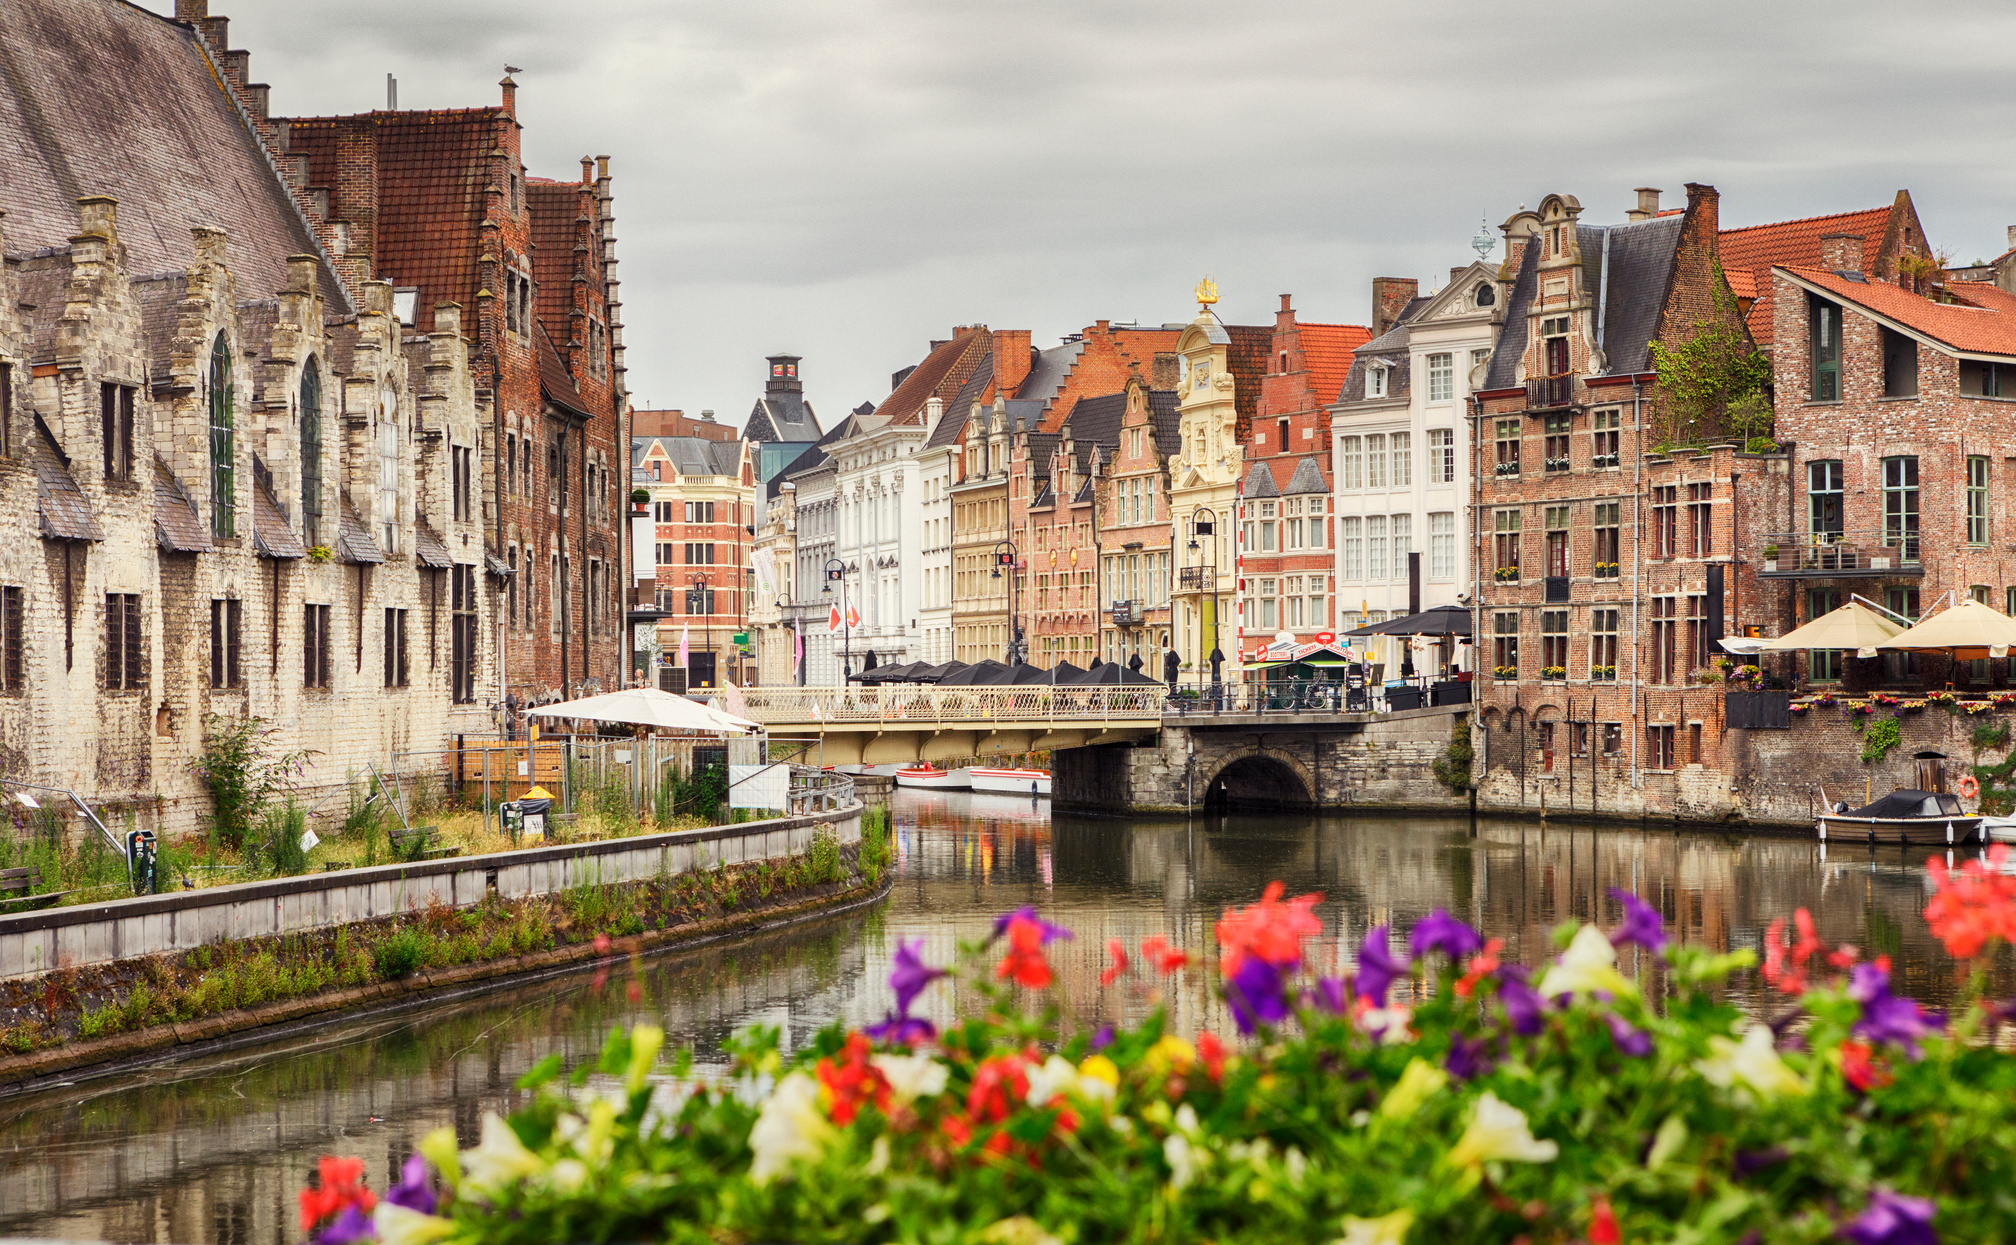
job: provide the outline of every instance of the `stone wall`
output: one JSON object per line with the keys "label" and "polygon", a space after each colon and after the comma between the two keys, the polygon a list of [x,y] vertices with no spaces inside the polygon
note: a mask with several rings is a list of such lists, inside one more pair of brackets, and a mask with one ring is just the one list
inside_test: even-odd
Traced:
{"label": "stone wall", "polygon": [[398,915],[439,902],[455,908],[475,905],[492,890],[507,900],[549,894],[577,886],[630,881],[804,853],[821,825],[833,827],[842,845],[860,840],[860,806],[834,814],[773,820],[579,844],[301,876],[0,917],[0,980],[193,948],[232,940],[285,934]]}

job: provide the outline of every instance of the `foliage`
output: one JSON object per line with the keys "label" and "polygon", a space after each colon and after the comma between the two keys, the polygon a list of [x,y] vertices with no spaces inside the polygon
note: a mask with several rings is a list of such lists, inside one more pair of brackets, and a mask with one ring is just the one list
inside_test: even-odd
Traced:
{"label": "foliage", "polygon": [[1893,716],[1871,718],[1866,724],[1860,724],[1863,741],[1861,759],[1866,764],[1880,763],[1900,743],[1901,731],[1899,719]]}
{"label": "foliage", "polygon": [[870,806],[863,809],[860,822],[861,837],[858,855],[858,868],[866,884],[872,887],[879,884],[883,871],[894,860],[894,848],[888,807],[882,806]]}
{"label": "foliage", "polygon": [[269,862],[276,874],[290,876],[305,873],[308,867],[307,854],[300,841],[307,830],[306,811],[292,798],[283,805],[267,809],[262,819],[261,833]]}
{"label": "foliage", "polygon": [[[1028,909],[1003,915],[988,942],[968,944],[958,976],[979,1002],[942,1033],[910,1008],[944,971],[922,963],[922,941],[899,946],[889,984],[898,1004],[883,1023],[851,1033],[833,1025],[787,1055],[777,1029],[758,1026],[725,1043],[728,1072],[695,1078],[689,1052],[670,1061],[671,1086],[652,1084],[664,1033],[651,1024],[612,1033],[601,1054],[566,1077],[556,1054],[518,1082],[535,1096],[508,1120],[486,1114],[475,1147],[463,1151],[452,1127],[427,1136],[383,1208],[356,1226],[389,1241],[1151,1242],[1593,1242],[1968,1244],[2016,1236],[2016,1059],[1991,1040],[2005,1008],[1982,1004],[1985,959],[2016,933],[2016,885],[1995,859],[1950,872],[1935,858],[1927,923],[1953,954],[1976,961],[1970,992],[1950,1021],[1892,993],[1887,962],[1820,942],[1804,909],[1766,931],[1763,957],[1670,943],[1656,910],[1621,891],[1622,924],[1560,927],[1553,960],[1533,968],[1500,962],[1501,947],[1442,910],[1423,918],[1397,954],[1383,925],[1369,931],[1352,977],[1310,979],[1302,958],[1317,896],[1283,900],[1280,885],[1216,925],[1226,1004],[1247,1040],[1173,1035],[1159,1010],[1137,1027],[1063,1033],[1044,946],[1067,935]],[[1193,970],[1189,953],[1154,935],[1129,954],[1115,939],[1101,987]],[[1655,1008],[1624,969],[1659,964],[1671,993]],[[1759,1023],[1730,1000],[1762,997],[1776,1024]]]}
{"label": "foliage", "polygon": [[822,825],[815,829],[808,855],[810,878],[813,884],[833,883],[840,881],[843,875],[840,852],[837,836],[830,826]]}
{"label": "foliage", "polygon": [[1696,322],[1691,335],[1675,349],[1655,340],[1648,345],[1658,376],[1658,386],[1665,399],[1666,440],[1696,445],[1734,435],[1746,440],[1771,433],[1771,410],[1763,388],[1771,381],[1770,359],[1757,349],[1744,328],[1734,297],[1724,286],[1717,271],[1716,315]]}
{"label": "foliage", "polygon": [[395,980],[407,976],[424,965],[427,959],[427,943],[424,935],[418,929],[409,928],[400,930],[378,944],[374,955],[376,972],[382,979]]}
{"label": "foliage", "polygon": [[1464,795],[1471,787],[1474,756],[1468,716],[1458,716],[1453,722],[1450,741],[1441,756],[1435,759],[1433,767],[1435,778],[1455,794]]}
{"label": "foliage", "polygon": [[192,767],[211,793],[214,807],[213,826],[220,839],[233,848],[243,847],[266,806],[275,795],[290,788],[304,767],[307,751],[279,751],[273,739],[280,732],[258,716],[233,717],[211,713],[205,717],[204,749]]}

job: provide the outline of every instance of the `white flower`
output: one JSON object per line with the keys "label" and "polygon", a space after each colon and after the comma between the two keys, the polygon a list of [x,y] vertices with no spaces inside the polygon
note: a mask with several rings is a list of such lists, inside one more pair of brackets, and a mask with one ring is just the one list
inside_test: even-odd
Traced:
{"label": "white flower", "polygon": [[548,1187],[559,1193],[570,1194],[577,1192],[588,1182],[589,1169],[582,1161],[572,1158],[564,1158],[554,1162],[547,1172],[544,1179]]}
{"label": "white flower", "polygon": [[1377,1218],[1346,1217],[1343,1221],[1344,1235],[1335,1245],[1404,1245],[1405,1238],[1415,1219],[1414,1211],[1402,1209]]}
{"label": "white flower", "polygon": [[1171,1189],[1180,1191],[1192,1181],[1196,1173],[1197,1163],[1195,1155],[1188,1139],[1180,1133],[1173,1133],[1165,1138],[1163,1149],[1165,1158],[1171,1170]]}
{"label": "white flower", "polygon": [[1395,1003],[1383,1008],[1367,1008],[1356,1015],[1355,1021],[1361,1031],[1371,1035],[1381,1045],[1402,1044],[1412,1040],[1415,1035],[1411,1031],[1411,1008]]}
{"label": "white flower", "polygon": [[1079,1075],[1075,1066],[1060,1056],[1052,1055],[1044,1064],[1028,1069],[1026,1100],[1031,1106],[1044,1107],[1055,1097],[1075,1087]]}
{"label": "white flower", "polygon": [[478,1146],[461,1154],[464,1187],[479,1193],[496,1192],[521,1179],[545,1170],[547,1162],[525,1147],[511,1128],[495,1112],[486,1112],[483,1116]]}
{"label": "white flower", "polygon": [[750,1173],[751,1181],[760,1186],[788,1168],[793,1160],[816,1160],[836,1133],[819,1110],[817,1082],[801,1070],[785,1077],[765,1102],[748,1140],[755,1156]]}
{"label": "white flower", "polygon": [[1440,1091],[1449,1081],[1449,1073],[1417,1057],[1409,1063],[1402,1076],[1379,1106],[1380,1115],[1393,1119],[1404,1119],[1413,1115],[1426,1098]]}
{"label": "white flower", "polygon": [[1551,999],[1563,994],[1602,992],[1621,997],[1636,995],[1635,987],[1617,972],[1615,949],[1605,934],[1593,924],[1585,924],[1536,988],[1543,997]]}
{"label": "white flower", "polygon": [[1558,1156],[1558,1145],[1555,1141],[1535,1139],[1525,1114],[1487,1091],[1477,1101],[1465,1132],[1450,1152],[1447,1161],[1454,1166],[1469,1166],[1492,1160],[1531,1162],[1550,1162]]}
{"label": "white flower", "polygon": [[882,1174],[889,1166],[891,1154],[888,1135],[878,1135],[871,1144],[870,1159],[863,1169],[865,1175],[873,1176]]}
{"label": "white flower", "polygon": [[1783,1094],[1804,1094],[1806,1085],[1781,1059],[1775,1049],[1775,1038],[1770,1028],[1762,1023],[1751,1025],[1739,1043],[1720,1036],[1709,1037],[1710,1057],[1695,1062],[1695,1069],[1711,1083],[1724,1088],[1745,1088],[1766,1099]]}
{"label": "white flower", "polygon": [[1195,1141],[1200,1139],[1201,1124],[1191,1104],[1183,1103],[1174,1115],[1174,1128]]}
{"label": "white flower", "polygon": [[424,1245],[445,1238],[455,1230],[452,1221],[391,1203],[380,1201],[373,1212],[373,1224],[377,1241],[382,1245]]}
{"label": "white flower", "polygon": [[870,1057],[870,1063],[883,1073],[895,1098],[902,1103],[919,1098],[931,1098],[943,1093],[948,1083],[949,1071],[946,1065],[928,1054],[897,1055],[877,1054]]}
{"label": "white flower", "polygon": [[1016,1216],[997,1221],[982,1231],[979,1239],[987,1245],[1060,1245],[1059,1238],[1045,1230],[1038,1222],[1027,1216]]}

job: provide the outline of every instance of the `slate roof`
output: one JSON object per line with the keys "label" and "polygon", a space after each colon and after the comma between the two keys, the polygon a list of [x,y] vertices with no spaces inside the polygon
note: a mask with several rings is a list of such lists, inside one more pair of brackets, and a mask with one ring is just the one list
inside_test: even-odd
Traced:
{"label": "slate roof", "polygon": [[1084,349],[1084,342],[1080,339],[1036,352],[1030,371],[1016,390],[1014,398],[1047,402],[1064,383],[1077,359]]}
{"label": "slate roof", "polygon": [[1523,250],[1522,260],[1506,303],[1506,311],[1490,362],[1483,388],[1487,390],[1512,388],[1518,384],[1517,369],[1527,347],[1528,330],[1527,309],[1531,304],[1537,288],[1537,271],[1540,247],[1539,240],[1534,237]]}
{"label": "slate roof", "polygon": [[991,339],[983,329],[967,328],[951,339],[937,345],[874,411],[889,425],[912,425],[921,423],[926,402],[932,396],[948,399],[955,395],[984,359],[991,358]]}
{"label": "slate roof", "polygon": [[1125,392],[1080,398],[1064,425],[1069,429],[1074,445],[1074,456],[1081,471],[1089,472],[1091,450],[1095,445],[1101,447],[1104,456],[1109,462],[1119,445],[1119,433],[1126,406]]}
{"label": "slate roof", "polygon": [[1370,330],[1367,326],[1298,322],[1300,344],[1315,400],[1318,405],[1327,405],[1337,400],[1354,360],[1353,352],[1371,338]]}
{"label": "slate roof", "polygon": [[1375,361],[1385,364],[1388,375],[1386,399],[1402,399],[1408,397],[1411,372],[1411,325],[1403,319],[1379,337],[1361,344],[1354,352],[1353,362],[1336,398],[1339,402],[1366,401],[1366,375]]}
{"label": "slate roof", "polygon": [[632,438],[633,465],[641,465],[653,444],[661,449],[677,473],[682,476],[735,476],[739,470],[742,454],[742,443],[738,441],[724,442],[698,437],[679,436]]}
{"label": "slate roof", "polygon": [[213,549],[208,530],[188,493],[159,455],[153,461],[154,493],[154,515],[157,544],[164,551],[180,553],[204,553]]}
{"label": "slate roof", "polygon": [[[1768,347],[1773,337],[1773,295],[1770,269],[1774,266],[1820,267],[1822,255],[1821,238],[1831,234],[1860,234],[1865,238],[1862,271],[1874,269],[1894,209],[1882,208],[1807,218],[1720,231],[1718,241],[1720,260],[1736,294],[1756,299],[1746,316],[1753,338],[1760,347]],[[1739,272],[1749,278],[1749,293],[1736,285]]]}
{"label": "slate roof", "polygon": [[794,442],[815,440],[822,434],[812,407],[803,400],[802,393],[794,391],[767,393],[756,401],[743,430],[743,437],[753,442]]}
{"label": "slate roof", "polygon": [[454,561],[445,540],[422,519],[415,519],[415,560],[422,566],[434,569],[447,569],[453,566]]}
{"label": "slate roof", "polygon": [[347,494],[339,497],[339,518],[338,539],[335,551],[340,561],[351,564],[377,564],[386,561],[384,553],[372,538]]}
{"label": "slate roof", "polygon": [[515,574],[513,568],[495,553],[493,549],[486,544],[484,551],[484,565],[488,575],[503,578],[508,578]]}
{"label": "slate roof", "polygon": [[923,445],[923,450],[958,444],[962,439],[973,405],[993,383],[993,360],[990,347],[989,353],[982,358],[972,374],[945,406],[944,414]]}
{"label": "slate roof", "polygon": [[29,439],[29,448],[37,478],[40,504],[41,532],[45,538],[97,542],[105,538],[95,520],[88,500],[69,472],[69,460],[38,413],[34,421],[36,434]]}
{"label": "slate roof", "polygon": [[592,414],[547,333],[542,323],[536,326],[536,341],[538,371],[542,392],[546,400],[584,418],[591,418]]}
{"label": "slate roof", "polygon": [[1235,379],[1234,402],[1236,427],[1243,437],[1257,412],[1262,382],[1272,355],[1272,326],[1227,326],[1229,337],[1227,365]]}
{"label": "slate roof", "polygon": [[305,557],[307,551],[292,529],[285,511],[274,496],[262,465],[255,454],[255,470],[252,484],[253,500],[253,533],[255,549],[260,556],[276,560],[297,560]]}
{"label": "slate roof", "polygon": [[1829,295],[1911,329],[1960,352],[2016,357],[2016,297],[1995,287],[1971,283],[1945,287],[1956,296],[1968,300],[1963,303],[1939,303],[1880,280],[1854,282],[1822,269],[1781,266],[1781,270]]}
{"label": "slate roof", "polygon": [[1250,468],[1241,490],[1241,496],[1245,498],[1266,498],[1280,496],[1280,491],[1276,485],[1272,474],[1266,462],[1254,462]]}
{"label": "slate roof", "polygon": [[[189,28],[131,4],[102,0],[7,0],[5,20],[0,20],[0,190],[7,244],[15,255],[66,246],[79,229],[77,198],[102,194],[118,199],[118,234],[127,248],[130,272],[145,275],[184,270],[194,262],[193,225],[215,225],[227,231],[227,259],[243,296],[257,298],[284,288],[288,255],[321,253],[320,243]],[[325,263],[320,274],[323,297],[334,307],[349,309],[348,296]]]}
{"label": "slate roof", "polygon": [[[1627,375],[1652,370],[1649,344],[1656,334],[1685,220],[1684,214],[1604,227],[1578,226],[1578,242],[1582,245],[1585,268],[1594,265],[1598,270],[1584,288],[1601,294],[1605,312],[1601,343],[1608,360],[1607,375]],[[1604,249],[1605,234],[1609,240],[1607,256]],[[1600,270],[1607,263],[1607,278]]]}
{"label": "slate roof", "polygon": [[1165,456],[1176,455],[1181,450],[1180,421],[1177,392],[1173,390],[1149,390],[1147,396],[1148,404],[1149,426],[1158,452]]}
{"label": "slate roof", "polygon": [[1293,495],[1316,493],[1328,493],[1329,489],[1324,480],[1322,471],[1314,456],[1305,456],[1299,460],[1286,487],[1281,490],[1284,494]]}

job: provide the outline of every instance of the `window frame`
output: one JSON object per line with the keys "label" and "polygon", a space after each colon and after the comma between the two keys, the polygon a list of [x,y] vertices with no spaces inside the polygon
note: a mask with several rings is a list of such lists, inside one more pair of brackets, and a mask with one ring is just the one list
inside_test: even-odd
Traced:
{"label": "window frame", "polygon": [[218,539],[230,539],[236,536],[235,397],[231,350],[225,335],[220,332],[215,339],[209,365],[208,387],[209,410],[210,502],[212,537]]}

